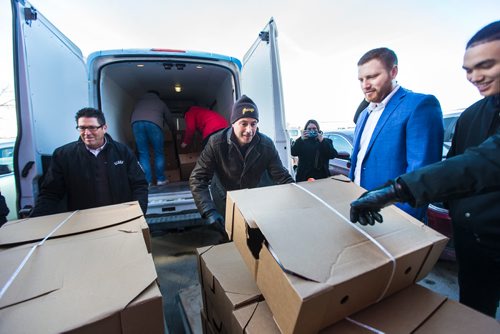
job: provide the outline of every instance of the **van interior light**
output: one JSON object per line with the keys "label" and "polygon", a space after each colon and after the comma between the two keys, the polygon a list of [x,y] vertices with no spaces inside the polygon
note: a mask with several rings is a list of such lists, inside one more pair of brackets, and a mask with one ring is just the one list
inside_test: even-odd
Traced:
{"label": "van interior light", "polygon": [[175,84],[174,88],[175,92],[180,93],[182,90],[182,88],[180,84]]}
{"label": "van interior light", "polygon": [[144,67],[144,64],[137,64],[137,67],[141,68]]}
{"label": "van interior light", "polygon": [[198,69],[202,69],[204,67],[201,65],[196,65],[197,70]]}

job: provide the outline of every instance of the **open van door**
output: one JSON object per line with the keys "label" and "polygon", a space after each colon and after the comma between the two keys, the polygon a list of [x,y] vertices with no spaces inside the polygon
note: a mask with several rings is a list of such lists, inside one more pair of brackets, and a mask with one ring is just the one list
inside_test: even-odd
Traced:
{"label": "open van door", "polygon": [[286,131],[286,123],[284,111],[282,86],[278,47],[277,44],[277,34],[276,25],[272,17],[264,29],[260,32],[258,37],[248,52],[244,55],[241,79],[242,94],[249,96],[256,104],[259,109],[259,131],[270,137],[274,142],[279,153],[283,165],[291,171],[291,163],[289,141]]}
{"label": "open van door", "polygon": [[18,134],[14,166],[15,170],[19,207],[23,208],[34,204],[34,195],[38,193],[38,180],[42,175],[55,148],[78,138],[75,128],[74,114],[81,108],[89,105],[86,66],[80,49],[56,28],[27,1],[19,0],[12,0],[13,17],[14,63],[14,73],[18,127]]}

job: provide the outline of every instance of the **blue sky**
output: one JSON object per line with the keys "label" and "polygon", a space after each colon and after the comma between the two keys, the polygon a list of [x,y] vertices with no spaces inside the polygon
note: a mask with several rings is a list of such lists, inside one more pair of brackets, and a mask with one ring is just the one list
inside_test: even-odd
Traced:
{"label": "blue sky", "polygon": [[[364,52],[375,47],[386,46],[392,48],[399,56],[399,71],[398,80],[401,85],[414,91],[433,94],[439,99],[444,111],[466,107],[481,97],[466,80],[461,66],[465,42],[479,29],[488,23],[499,19],[500,1],[486,0],[467,1],[433,0],[408,1],[328,0],[289,1],[187,0],[180,1],[150,0],[106,0],[33,0],[31,3],[82,49],[84,56],[96,50],[127,48],[145,48],[158,47],[195,50],[220,53],[241,59],[270,17],[274,17],[278,27],[281,64],[287,122],[294,125],[302,125],[308,118],[316,118],[326,129],[348,124],[362,96],[357,79],[357,61]],[[12,92],[12,56],[10,24],[10,0],[0,0],[0,87]],[[12,110],[0,108],[0,137],[14,131]]]}

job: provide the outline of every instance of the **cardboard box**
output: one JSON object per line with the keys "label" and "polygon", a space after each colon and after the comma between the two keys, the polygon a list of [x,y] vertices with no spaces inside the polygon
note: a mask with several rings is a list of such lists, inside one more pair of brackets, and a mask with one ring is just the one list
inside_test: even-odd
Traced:
{"label": "cardboard box", "polygon": [[278,324],[283,333],[305,333],[316,332],[412,284],[425,276],[434,265],[447,242],[447,238],[417,221],[394,206],[383,209],[384,223],[365,227],[348,221],[350,202],[358,197],[365,190],[346,180],[335,177],[317,181],[227,192],[226,230],[235,243],[252,273]]}
{"label": "cardboard box", "polygon": [[199,152],[197,152],[193,153],[179,154],[179,157],[180,165],[193,164],[195,164],[196,163],[199,156]]}
{"label": "cardboard box", "polygon": [[264,300],[256,303],[243,307],[233,312],[233,325],[231,333],[264,334],[281,334],[281,333],[273,318],[273,316],[266,302]]}
{"label": "cardboard box", "polygon": [[180,173],[180,169],[174,169],[172,170],[166,170],[165,173],[167,177],[167,180],[172,183],[173,182],[179,182],[181,179]]}
{"label": "cardboard box", "polygon": [[181,180],[186,181],[188,181],[191,174],[196,164],[197,163],[190,163],[188,164],[183,164],[180,166]]}
{"label": "cardboard box", "polygon": [[206,314],[203,309],[201,309],[200,316],[201,316],[202,326],[202,330],[203,334],[217,334],[217,333],[210,322],[208,320]]}
{"label": "cardboard box", "polygon": [[234,310],[262,299],[262,296],[252,276],[243,262],[241,256],[233,243],[226,243],[224,244],[201,248],[198,249],[199,269],[200,279],[202,290],[204,309],[208,320],[211,322],[213,327],[220,332],[230,333],[232,321],[232,313]]}
{"label": "cardboard box", "polygon": [[[124,203],[76,211],[75,213],[69,212],[32,218],[10,221],[3,225],[0,231],[0,248],[6,248],[25,243],[29,243],[39,241],[45,237],[63,221],[68,220],[52,234],[51,238],[55,238],[84,233],[91,231],[114,227],[118,229],[133,228],[136,226],[141,229],[149,254],[151,251],[151,242],[148,225],[143,216],[142,211],[138,201]],[[128,227],[123,225],[128,223]]]}
{"label": "cardboard box", "polygon": [[155,333],[164,333],[162,298],[156,282],[156,273],[150,252],[151,242],[148,228],[138,202],[129,202],[110,206],[40,217],[7,222],[0,231],[0,265],[2,269],[0,276],[0,287],[3,288],[33,246],[55,230],[51,237],[35,249],[0,301],[0,332],[54,332],[71,331],[81,333],[105,332],[110,333],[138,333],[144,331]]}
{"label": "cardboard box", "polygon": [[[500,323],[495,320],[446,297],[433,292],[419,285],[415,284],[341,321],[321,331],[320,334],[335,334],[339,333],[360,334],[386,333],[403,334],[424,334],[447,333],[461,334],[500,333]],[[266,302],[262,301],[244,307],[234,311],[235,328],[233,326],[233,333],[281,334],[273,319],[273,316]]]}
{"label": "cardboard box", "polygon": [[321,334],[348,333],[356,334],[375,333],[413,333],[417,334],[432,333],[476,334],[483,333],[500,333],[500,323],[494,319],[438,294],[419,285],[413,285],[398,293],[342,321],[322,331]]}
{"label": "cardboard box", "polygon": [[[35,333],[78,332],[135,333],[144,332],[146,327],[148,333],[164,333],[163,311],[161,297],[156,282],[157,276],[151,254],[148,254],[141,229],[119,228],[113,227],[49,239],[37,247],[17,276],[12,280],[12,275],[25,257],[33,248],[33,244],[25,244],[0,251],[0,286],[4,287],[10,279],[12,283],[0,301],[0,333]],[[84,217],[78,217],[84,225]]]}

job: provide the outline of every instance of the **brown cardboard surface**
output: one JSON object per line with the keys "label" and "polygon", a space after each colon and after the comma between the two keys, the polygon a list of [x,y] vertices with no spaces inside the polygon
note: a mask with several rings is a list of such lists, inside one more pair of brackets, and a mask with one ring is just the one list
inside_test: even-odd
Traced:
{"label": "brown cardboard surface", "polygon": [[196,153],[189,153],[179,154],[179,159],[180,165],[182,165],[196,163],[199,156],[199,152],[194,152]]}
{"label": "brown cardboard surface", "polygon": [[[77,211],[73,216],[52,235],[52,238],[86,232],[124,223],[144,216],[137,201],[134,202],[124,203]],[[0,233],[0,246],[5,246],[22,243],[38,241],[45,237],[62,222],[73,214],[73,212],[67,212],[58,214],[25,219],[11,221],[2,226]],[[147,224],[142,217],[143,226],[147,229]]]}
{"label": "brown cardboard surface", "polygon": [[273,318],[272,314],[266,302],[264,300],[241,308],[233,312],[233,326],[232,333],[263,334],[279,334],[281,333]]}
{"label": "brown cardboard surface", "polygon": [[[430,254],[440,253],[448,239],[392,206],[383,210],[384,223],[365,227],[350,223],[348,219],[350,202],[359,196],[364,190],[351,183],[330,178],[311,182],[228,192],[227,213],[232,221],[226,223],[226,228],[237,246],[250,270],[255,273],[257,283],[283,332],[288,333],[315,332],[377,301],[380,297],[389,295],[411,284],[435,263],[436,258]],[[258,227],[265,237],[267,245],[261,249],[257,261],[248,248],[248,238],[253,227]],[[380,249],[369,237],[377,241],[385,250]],[[392,279],[393,263],[388,253],[393,255],[395,263]]]}
{"label": "brown cardboard surface", "polygon": [[245,265],[238,251],[233,243],[226,243],[210,247],[206,247],[198,249],[200,274],[202,285],[204,303],[204,307],[208,320],[215,324],[216,329],[226,328],[230,328],[233,310],[263,298],[252,276]]}
{"label": "brown cardboard surface", "polygon": [[167,170],[165,172],[166,176],[168,181],[172,183],[173,182],[179,182],[181,179],[180,173],[180,169],[178,167],[177,169]]}
{"label": "brown cardboard surface", "polygon": [[181,164],[180,166],[180,170],[181,180],[187,181],[189,178],[196,164],[197,163],[187,163],[185,164]]}
{"label": "brown cardboard surface", "polygon": [[424,334],[447,333],[476,333],[500,333],[500,325],[495,319],[488,317],[454,301],[448,299],[421,286],[415,284],[349,317],[349,319],[343,320],[321,331],[321,334],[348,333],[356,334],[373,333],[393,333],[397,334],[414,333]]}
{"label": "brown cardboard surface", "polygon": [[429,320],[428,320],[419,328],[415,332],[415,334],[426,334],[443,333],[445,332],[457,334],[468,334],[472,333],[477,334],[483,334],[500,333],[500,324],[497,320],[482,314],[455,301],[451,300],[447,300],[432,316]]}
{"label": "brown cardboard surface", "polygon": [[[112,228],[94,231],[48,240],[36,249],[2,299],[3,307],[0,311],[0,332],[7,333],[25,332],[30,333],[51,333],[82,329],[94,324],[100,328],[114,328],[113,333],[126,333],[133,329],[146,326],[136,323],[141,318],[137,314],[149,314],[148,321],[157,325],[163,322],[161,296],[157,288],[153,286],[157,277],[152,257],[148,252],[140,229],[133,231],[129,228],[117,229]],[[4,286],[19,264],[18,259],[23,257],[31,249],[32,243],[0,251],[0,286]],[[153,332],[163,332],[163,327]],[[127,310],[126,306],[134,306]]]}

